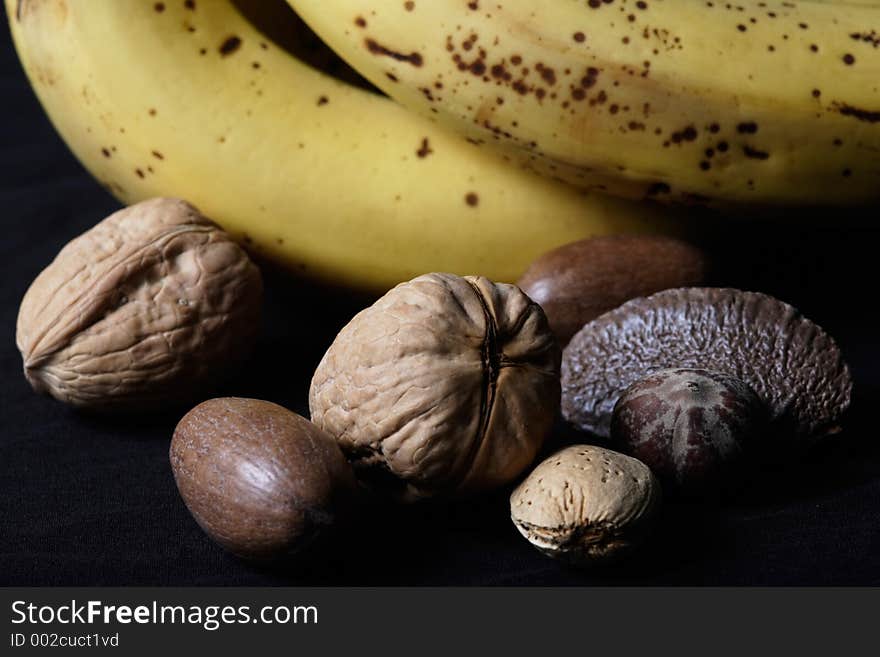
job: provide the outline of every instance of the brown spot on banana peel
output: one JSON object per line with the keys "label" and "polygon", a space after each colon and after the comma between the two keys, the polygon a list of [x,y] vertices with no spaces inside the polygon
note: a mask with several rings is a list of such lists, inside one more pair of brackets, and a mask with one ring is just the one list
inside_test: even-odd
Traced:
{"label": "brown spot on banana peel", "polygon": [[862,33],[856,32],[850,34],[850,38],[856,41],[862,41],[871,45],[875,48],[880,47],[880,35],[875,30],[871,30]]}
{"label": "brown spot on banana peel", "polygon": [[870,123],[875,123],[880,122],[880,111],[864,110],[866,109],[857,108],[846,103],[835,102],[833,105],[838,112],[842,115],[854,118],[858,120]]}
{"label": "brown spot on banana peel", "polygon": [[421,54],[417,52],[406,54],[395,51],[379,43],[372,38],[368,38],[364,41],[366,49],[372,54],[382,56],[387,56],[398,61],[406,62],[416,67],[421,67],[423,63],[423,58]]}
{"label": "brown spot on banana peel", "polygon": [[745,156],[751,159],[764,160],[769,159],[770,155],[765,151],[763,151],[748,145],[744,145],[743,148],[743,152]]}
{"label": "brown spot on banana peel", "polygon": [[242,42],[240,37],[233,35],[225,39],[223,43],[219,46],[218,50],[221,56],[222,57],[226,57],[236,52],[241,46]]}
{"label": "brown spot on banana peel", "polygon": [[419,148],[416,152],[417,156],[422,159],[423,159],[434,152],[430,147],[429,139],[426,137],[424,137]]}

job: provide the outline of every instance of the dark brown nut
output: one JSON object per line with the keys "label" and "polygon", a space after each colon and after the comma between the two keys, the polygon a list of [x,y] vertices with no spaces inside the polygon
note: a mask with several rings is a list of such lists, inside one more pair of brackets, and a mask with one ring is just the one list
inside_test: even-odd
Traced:
{"label": "dark brown nut", "polygon": [[496,284],[484,278],[433,273],[397,286],[343,328],[319,364],[311,383],[310,406],[312,421],[335,436],[363,482],[404,501],[439,495],[460,495],[509,483],[534,459],[559,410],[559,350],[540,307],[513,285]]}
{"label": "dark brown nut", "polygon": [[229,236],[185,201],[159,198],[118,211],[64,247],[53,262],[33,282],[22,301],[17,324],[17,344],[23,358],[25,376],[34,389],[76,406],[105,410],[145,409],[188,398],[215,379],[249,350],[258,330],[262,291],[261,273],[242,250]]}
{"label": "dark brown nut", "polygon": [[181,419],[175,430],[170,449],[170,460],[175,480],[185,504],[203,530],[223,547],[244,558],[266,560],[293,555],[306,547],[333,527],[350,502],[355,483],[351,469],[333,438],[302,417],[278,405],[261,400],[237,398],[216,398],[198,405]]}
{"label": "dark brown nut", "polygon": [[575,445],[562,450],[544,461],[516,488],[510,499],[511,517],[518,531],[536,547],[547,555],[575,564],[584,565],[614,561],[628,554],[644,540],[654,523],[660,504],[660,485],[647,466],[635,459],[610,450],[588,445]]}
{"label": "dark brown nut", "polygon": [[518,282],[518,286],[545,310],[552,330],[563,347],[587,322],[633,298],[644,296],[666,289],[698,285],[706,282],[707,259],[701,250],[687,243],[668,237],[644,235],[620,235],[590,238],[565,245],[547,253],[535,260]]}
{"label": "dark brown nut", "polygon": [[849,405],[852,385],[850,372],[835,341],[793,307],[768,295],[721,288],[687,288],[663,291],[649,297],[635,299],[585,325],[565,348],[562,367],[562,415],[577,428],[607,437],[613,408],[625,388],[644,376],[662,369],[681,367],[704,368],[729,374],[747,383],[767,406],[774,436],[782,443],[804,445],[839,430],[841,418]]}
{"label": "dark brown nut", "polygon": [[730,375],[698,369],[669,369],[651,374],[628,387],[617,402],[611,419],[611,442],[613,447],[644,462],[663,483],[682,493],[689,494],[724,491],[736,486],[749,447],[762,437],[767,416],[766,407],[748,385]]}

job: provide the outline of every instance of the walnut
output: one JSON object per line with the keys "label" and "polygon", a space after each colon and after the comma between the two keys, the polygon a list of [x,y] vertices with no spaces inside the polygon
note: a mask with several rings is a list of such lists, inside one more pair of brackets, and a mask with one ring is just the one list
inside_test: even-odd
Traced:
{"label": "walnut", "polygon": [[386,490],[405,501],[439,495],[460,495],[509,483],[533,460],[558,412],[560,352],[541,309],[515,286],[494,283],[484,278],[433,273],[399,285],[354,318],[339,334],[315,371],[310,390],[311,420],[336,438],[363,482]]}
{"label": "walnut", "polygon": [[64,247],[53,262],[33,282],[22,301],[17,324],[17,345],[23,356],[25,376],[34,388],[75,406],[107,410],[144,409],[191,396],[249,350],[258,328],[262,293],[261,274],[242,249],[224,232],[185,201],[174,199],[153,199],[116,212]]}

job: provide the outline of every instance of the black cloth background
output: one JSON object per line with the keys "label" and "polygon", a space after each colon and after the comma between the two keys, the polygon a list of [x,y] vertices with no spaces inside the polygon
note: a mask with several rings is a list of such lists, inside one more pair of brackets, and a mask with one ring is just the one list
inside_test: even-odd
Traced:
{"label": "black cloth background", "polygon": [[[652,540],[638,556],[615,568],[579,573],[542,556],[521,539],[508,519],[507,491],[472,501],[365,510],[337,539],[289,569],[257,567],[239,561],[210,542],[188,514],[176,491],[167,456],[170,435],[184,408],[148,418],[106,419],[80,414],[30,390],[23,377],[14,338],[17,307],[29,283],[65,243],[119,206],[80,166],[55,133],[31,91],[17,61],[7,31],[0,42],[0,268],[0,585],[386,585],[604,584],[655,585],[880,585],[880,453],[877,418],[880,414],[877,323],[878,210],[793,212],[775,221],[744,218],[712,221],[700,238],[717,258],[719,283],[768,292],[794,304],[838,338],[853,368],[857,389],[846,431],[832,442],[765,472],[737,501],[703,510],[669,504]],[[268,271],[265,322],[258,349],[242,374],[218,393],[266,398],[306,414],[306,396],[311,372],[338,329],[368,301]]]}

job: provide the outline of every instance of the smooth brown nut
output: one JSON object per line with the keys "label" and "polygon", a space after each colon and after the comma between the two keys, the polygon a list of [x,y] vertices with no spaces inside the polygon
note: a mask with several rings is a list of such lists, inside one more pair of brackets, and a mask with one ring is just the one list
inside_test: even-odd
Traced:
{"label": "smooth brown nut", "polygon": [[359,314],[340,332],[315,371],[310,390],[311,420],[336,437],[361,480],[406,501],[438,495],[458,495],[502,485],[513,480],[534,459],[559,410],[559,350],[540,307],[513,285],[496,284],[484,278],[434,273],[401,284]]}
{"label": "smooth brown nut", "polygon": [[175,480],[185,504],[203,530],[220,545],[242,557],[259,560],[275,559],[297,553],[331,529],[349,504],[354,487],[351,469],[333,438],[302,417],[278,405],[261,400],[237,398],[216,398],[198,405],[185,415],[176,427],[170,447],[170,460]]}
{"label": "smooth brown nut", "polygon": [[246,253],[223,231],[183,200],[158,198],[118,211],[64,247],[55,259],[33,282],[22,301],[17,324],[17,345],[22,354],[25,375],[34,389],[76,406],[108,410],[145,409],[191,397],[247,353],[258,331],[262,291],[261,275]]}
{"label": "smooth brown nut", "polygon": [[635,459],[610,450],[588,445],[576,445],[561,450],[541,463],[514,491],[510,499],[511,517],[518,531],[536,547],[547,555],[575,564],[588,564],[612,561],[624,556],[640,544],[650,531],[657,513],[661,496],[659,483],[646,465]]}
{"label": "smooth brown nut", "polygon": [[543,255],[534,261],[516,284],[545,310],[552,330],[563,347],[570,341],[571,337],[589,321],[633,298],[644,296],[666,289],[704,284],[707,276],[707,258],[700,249],[685,242],[668,237],[645,235],[616,235],[590,238],[564,245]]}
{"label": "smooth brown nut", "polygon": [[765,429],[767,410],[763,403],[747,384],[732,376],[706,370],[681,368],[655,372],[628,387],[617,402],[611,419],[611,442],[613,447],[644,462],[662,482],[681,493],[697,495],[710,491],[722,491],[735,487],[749,449],[759,442]]}
{"label": "smooth brown nut", "polygon": [[747,383],[768,407],[773,436],[779,446],[805,446],[839,430],[841,420],[850,402],[852,383],[850,372],[837,345],[827,333],[791,306],[768,295],[725,288],[684,288],[666,291],[630,301],[584,326],[564,350],[562,369],[562,414],[575,427],[607,437],[614,406],[627,386],[655,371],[677,367],[709,369],[731,375]]}

